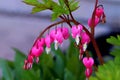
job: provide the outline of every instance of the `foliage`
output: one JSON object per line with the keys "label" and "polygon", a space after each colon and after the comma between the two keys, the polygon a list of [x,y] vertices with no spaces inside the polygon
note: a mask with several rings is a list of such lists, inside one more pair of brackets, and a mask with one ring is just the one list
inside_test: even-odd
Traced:
{"label": "foliage", "polygon": [[107,42],[114,45],[115,46],[116,46],[114,50],[109,54],[111,54],[116,57],[114,58],[115,59],[106,63],[102,66],[103,65],[99,66],[98,71],[97,73],[96,71],[96,76],[90,78],[90,80],[119,80],[120,72],[119,67],[120,69],[120,44],[119,46],[120,42],[120,35],[117,35],[117,38],[112,36],[111,37],[107,39]]}
{"label": "foliage", "polygon": [[[32,10],[32,12],[33,14],[39,12],[46,10],[51,10],[53,12],[51,16],[52,16],[52,21],[56,20],[58,17],[64,14],[68,15],[70,13],[71,10],[71,12],[76,10],[79,6],[78,5],[78,1],[74,0],[68,0],[70,2],[68,2],[69,8],[68,7],[66,4],[68,3],[64,1],[67,1],[67,0],[58,0],[58,3],[52,0],[40,0],[42,1],[34,0],[24,0],[23,2],[29,5],[34,6]],[[70,11],[69,10],[70,7]]]}
{"label": "foliage", "polygon": [[24,70],[23,68],[25,56],[24,53],[23,53],[17,49],[14,49],[15,53],[16,52],[14,61],[4,60],[6,59],[0,59],[0,66],[2,70],[3,75],[1,80],[84,80],[85,78],[84,71],[85,69],[82,63],[79,59],[78,57],[79,53],[77,49],[73,46],[74,42],[71,38],[70,40],[70,46],[67,52],[66,53],[62,53],[60,49],[59,48],[56,52],[56,50],[54,50],[54,45],[52,45],[52,50],[51,54],[47,54],[44,52],[40,58],[40,62],[37,64],[34,63],[33,68],[30,70]]}
{"label": "foliage", "polygon": [[117,38],[113,36],[112,36],[109,38],[107,40],[108,43],[118,46],[120,46],[120,35],[117,35]]}

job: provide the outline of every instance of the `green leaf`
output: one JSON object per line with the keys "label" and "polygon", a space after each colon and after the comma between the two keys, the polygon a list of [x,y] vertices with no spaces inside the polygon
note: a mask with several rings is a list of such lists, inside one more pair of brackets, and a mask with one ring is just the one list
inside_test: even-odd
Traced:
{"label": "green leaf", "polygon": [[41,7],[39,6],[40,7],[35,7],[33,8],[31,13],[33,14],[39,12],[40,12],[47,9],[47,8],[41,5]]}
{"label": "green leaf", "polygon": [[40,6],[42,4],[37,0],[23,0],[23,2],[29,5],[36,6]]}
{"label": "green leaf", "polygon": [[15,75],[16,79],[14,80],[35,80],[33,79],[37,80],[39,76],[36,76],[36,72],[32,69],[28,71],[23,69],[24,61],[26,57],[24,54],[25,53],[23,53],[17,49],[14,48],[15,53],[16,51],[15,57],[14,61],[15,60],[14,64],[15,66]]}
{"label": "green leaf", "polygon": [[107,42],[114,45],[119,46],[120,46],[120,42],[119,35],[117,38],[113,36],[111,36],[111,37],[107,39]]}
{"label": "green leaf", "polygon": [[74,44],[75,44],[75,40],[71,37],[68,39],[70,40],[70,44],[68,49],[67,52],[67,57],[71,57],[73,54],[78,55],[79,54],[79,50],[76,48]]}
{"label": "green leaf", "polygon": [[70,10],[73,11],[74,11],[79,8],[79,2],[77,1],[72,2],[71,0],[70,6]]}
{"label": "green leaf", "polygon": [[54,12],[56,13],[52,13],[52,21],[55,21],[61,14],[62,13],[58,13]]}
{"label": "green leaf", "polygon": [[76,76],[76,80],[84,80],[85,79],[85,75],[84,74],[85,68],[83,64],[82,65],[82,61],[80,61],[78,55],[74,55],[74,53],[69,59],[68,61],[67,59],[67,63],[66,67],[71,73],[72,71],[72,75],[73,74]]}
{"label": "green leaf", "polygon": [[[67,69],[65,69],[65,73],[64,80],[76,80],[76,78],[74,74],[72,73],[70,73],[72,72]],[[82,79],[81,78],[81,80],[82,80]],[[84,79],[83,78],[83,80],[84,80]]]}
{"label": "green leaf", "polygon": [[[114,61],[112,61],[112,60],[106,63],[105,64],[98,67],[98,71],[96,72],[96,76],[93,77],[93,76],[89,79],[92,80],[118,80],[119,79],[120,71],[119,69],[120,65],[119,60],[120,62],[120,57],[116,57]],[[110,76],[108,77],[105,76]],[[116,61],[116,59],[117,59],[117,60]]]}
{"label": "green leaf", "polygon": [[11,70],[6,61],[7,60],[1,59],[0,60],[0,68],[1,66],[3,76],[5,80],[13,80],[14,78]]}
{"label": "green leaf", "polygon": [[109,53],[116,57],[118,57],[116,56],[120,57],[120,48],[116,48],[111,52]]}
{"label": "green leaf", "polygon": [[64,6],[65,5],[64,0],[59,0],[59,4],[62,6]]}

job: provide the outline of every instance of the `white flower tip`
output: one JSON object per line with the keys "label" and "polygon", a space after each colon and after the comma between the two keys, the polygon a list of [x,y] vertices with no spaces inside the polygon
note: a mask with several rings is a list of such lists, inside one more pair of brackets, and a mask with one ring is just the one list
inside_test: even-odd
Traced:
{"label": "white flower tip", "polygon": [[49,54],[51,50],[51,48],[46,47],[46,53]]}
{"label": "white flower tip", "polygon": [[86,80],[90,80],[87,78],[86,76]]}
{"label": "white flower tip", "polygon": [[86,42],[83,46],[83,51],[86,51],[87,47],[87,43]]}
{"label": "white flower tip", "polygon": [[55,45],[54,46],[56,51],[58,48],[58,41],[55,41]]}
{"label": "white flower tip", "polygon": [[80,42],[79,37],[80,36],[76,36],[75,40],[77,45],[79,45],[79,40]]}

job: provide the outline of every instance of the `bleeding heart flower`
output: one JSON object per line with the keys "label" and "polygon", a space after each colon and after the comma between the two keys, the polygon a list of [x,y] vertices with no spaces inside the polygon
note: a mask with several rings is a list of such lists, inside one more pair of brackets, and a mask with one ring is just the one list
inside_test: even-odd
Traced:
{"label": "bleeding heart flower", "polygon": [[30,53],[27,58],[24,62],[24,69],[31,69],[32,67],[33,61],[34,59],[32,55]]}
{"label": "bleeding heart flower", "polygon": [[63,35],[61,31],[62,30],[57,30],[59,29],[55,30],[52,30],[50,33],[50,35],[53,39],[55,44],[55,48],[57,51],[58,47],[58,44],[61,44],[62,43],[64,38],[63,39]]}
{"label": "bleeding heart flower", "polygon": [[79,39],[83,29],[82,25],[76,25],[78,26],[73,26],[72,29],[72,37],[75,38],[77,46],[79,43],[80,39]]}
{"label": "bleeding heart flower", "polygon": [[84,44],[86,43],[87,45],[90,41],[90,38],[86,32],[82,32],[81,37],[81,43]]}
{"label": "bleeding heart flower", "polygon": [[50,48],[51,44],[53,41],[51,37],[49,36],[51,35],[47,35],[45,39],[45,41],[46,47]]}
{"label": "bleeding heart flower", "polygon": [[38,47],[34,46],[31,50],[31,55],[36,56],[34,57],[38,57],[42,54],[43,50],[43,47],[38,46],[40,47]]}
{"label": "bleeding heart flower", "polygon": [[45,42],[45,39],[44,38],[40,38],[39,40],[38,38],[36,45],[40,46],[44,46]]}
{"label": "bleeding heart flower", "polygon": [[59,31],[61,31],[62,34],[64,39],[68,39],[70,35],[69,32],[68,28],[64,27],[56,29]]}
{"label": "bleeding heart flower", "polygon": [[83,63],[86,68],[91,68],[92,67],[94,63],[94,59],[91,57],[84,57],[83,59]]}
{"label": "bleeding heart flower", "polygon": [[50,36],[53,38],[54,42],[55,40],[59,43],[61,44],[63,41],[63,36],[61,30],[53,30],[50,32]]}

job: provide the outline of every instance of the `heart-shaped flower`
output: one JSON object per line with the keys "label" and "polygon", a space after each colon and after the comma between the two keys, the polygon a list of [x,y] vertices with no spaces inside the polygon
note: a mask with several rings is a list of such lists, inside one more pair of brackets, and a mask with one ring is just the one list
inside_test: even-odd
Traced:
{"label": "heart-shaped flower", "polygon": [[72,33],[72,37],[75,38],[76,44],[78,45],[80,41],[80,36],[82,32],[83,28],[83,26],[82,25],[78,25],[76,26],[72,26],[72,30],[71,28]]}
{"label": "heart-shaped flower", "polygon": [[64,27],[56,29],[59,31],[61,31],[62,34],[64,39],[68,39],[70,35],[69,32],[68,28]]}
{"label": "heart-shaped flower", "polygon": [[39,38],[41,39],[38,39],[36,44],[39,46],[44,46],[45,44],[45,39],[43,38]]}
{"label": "heart-shaped flower", "polygon": [[34,46],[31,51],[31,54],[36,57],[38,57],[42,54],[43,50],[43,47],[38,47],[38,48],[35,46]]}
{"label": "heart-shaped flower", "polygon": [[86,68],[91,68],[92,67],[94,63],[94,59],[91,57],[84,57],[83,59],[83,63]]}

